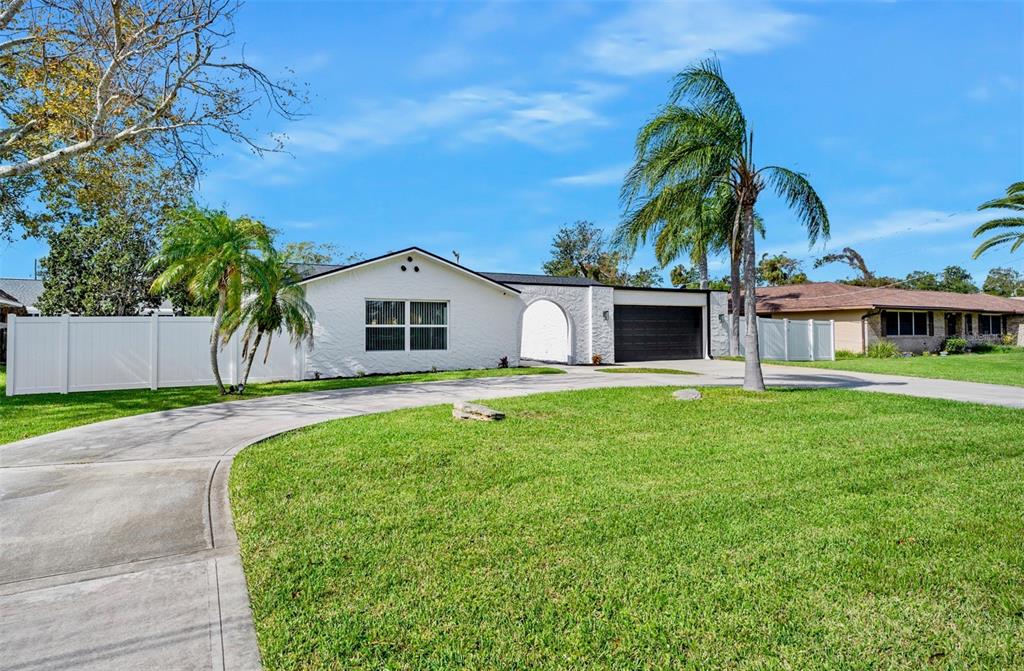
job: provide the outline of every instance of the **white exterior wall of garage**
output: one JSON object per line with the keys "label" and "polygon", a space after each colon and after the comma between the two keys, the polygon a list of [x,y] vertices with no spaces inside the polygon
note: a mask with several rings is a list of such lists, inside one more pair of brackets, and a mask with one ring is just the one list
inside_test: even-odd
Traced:
{"label": "white exterior wall of garage", "polygon": [[569,321],[570,356],[568,362],[574,364],[590,363],[596,353],[605,363],[616,362],[615,343],[615,305],[628,305],[700,308],[701,312],[703,356],[725,356],[728,352],[728,325],[725,313],[728,298],[725,292],[686,291],[663,289],[630,289],[596,285],[576,286],[557,284],[521,284],[513,283],[509,285],[519,290],[526,306],[538,300],[548,300],[562,308]]}

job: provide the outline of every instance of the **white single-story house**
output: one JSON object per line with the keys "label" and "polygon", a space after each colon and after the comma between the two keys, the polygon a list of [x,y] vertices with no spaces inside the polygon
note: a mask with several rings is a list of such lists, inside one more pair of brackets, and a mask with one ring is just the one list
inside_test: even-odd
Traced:
{"label": "white single-story house", "polygon": [[504,356],[513,367],[523,359],[570,363],[590,363],[596,354],[603,362],[707,358],[727,353],[726,293],[717,291],[612,287],[584,278],[477,272],[414,246],[346,266],[306,266],[302,270],[307,299],[316,311],[315,347],[305,355],[304,377],[496,367]]}

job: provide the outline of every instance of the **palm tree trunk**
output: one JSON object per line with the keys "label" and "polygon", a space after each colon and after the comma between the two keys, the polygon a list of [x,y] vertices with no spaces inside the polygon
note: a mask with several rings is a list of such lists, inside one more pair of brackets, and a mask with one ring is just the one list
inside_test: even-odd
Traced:
{"label": "palm tree trunk", "polygon": [[698,261],[699,287],[703,290],[707,290],[709,285],[707,247],[703,245],[698,252]]}
{"label": "palm tree trunk", "polygon": [[226,306],[227,294],[227,288],[222,286],[219,290],[218,302],[214,317],[210,343],[210,359],[211,367],[218,390],[221,395],[226,395],[227,391],[224,386],[221,376],[217,357],[219,346],[220,334]]}
{"label": "palm tree trunk", "polygon": [[755,231],[753,204],[744,206],[743,264],[744,310],[746,321],[744,390],[761,392],[765,390],[759,355],[757,326],[756,301]]}
{"label": "palm tree trunk", "polygon": [[739,356],[740,330],[740,307],[741,303],[740,276],[740,250],[730,247],[730,281],[732,309],[730,315],[730,336],[729,340],[730,356]]}
{"label": "palm tree trunk", "polygon": [[254,343],[247,353],[246,364],[239,389],[240,394],[244,392],[253,362],[262,337],[262,331],[258,331]]}

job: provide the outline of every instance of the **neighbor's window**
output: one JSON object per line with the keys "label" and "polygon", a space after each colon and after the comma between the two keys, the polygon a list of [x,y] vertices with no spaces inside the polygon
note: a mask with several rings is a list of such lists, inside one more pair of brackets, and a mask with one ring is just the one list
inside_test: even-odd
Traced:
{"label": "neighbor's window", "polygon": [[923,312],[885,312],[885,336],[920,336],[929,335],[930,330],[929,323],[929,313]]}
{"label": "neighbor's window", "polygon": [[365,304],[366,308],[365,335],[366,341],[365,346],[367,351],[400,351],[405,349],[405,302],[390,300],[367,300]]}
{"label": "neighbor's window", "polygon": [[989,315],[981,314],[979,317],[979,332],[983,335],[998,335],[1002,333],[1002,319],[1001,315]]}
{"label": "neighbor's window", "polygon": [[967,335],[973,335],[973,315],[968,314],[965,316],[966,332]]}
{"label": "neighbor's window", "polygon": [[427,302],[411,301],[410,306],[410,350],[447,350],[448,334],[448,303],[443,301]]}

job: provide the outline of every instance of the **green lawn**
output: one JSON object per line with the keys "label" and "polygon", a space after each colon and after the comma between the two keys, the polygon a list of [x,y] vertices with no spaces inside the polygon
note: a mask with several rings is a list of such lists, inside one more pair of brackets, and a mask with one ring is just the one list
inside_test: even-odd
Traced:
{"label": "green lawn", "polygon": [[665,387],[586,391],[486,401],[509,415],[503,423],[458,422],[445,405],[336,421],[281,436],[246,449],[236,458],[231,475],[231,496],[264,664],[269,668],[735,669],[1024,668],[1024,412],[1001,408],[842,390],[773,391],[759,396],[725,388],[703,389],[704,400],[681,403]]}
{"label": "green lawn", "polygon": [[338,378],[313,381],[282,382],[249,385],[244,395],[220,396],[214,386],[169,388],[154,391],[147,389],[62,394],[46,394],[5,397],[6,370],[0,366],[0,444],[89,423],[144,413],[219,402],[226,402],[301,392],[374,386],[392,384],[486,377],[564,373],[561,369],[539,367],[473,370],[369,376],[354,378]]}
{"label": "green lawn", "polygon": [[807,362],[791,362],[767,361],[763,363],[812,367],[863,372],[958,380],[1006,385],[1024,386],[1024,349],[1018,352],[951,355],[944,357],[936,356],[882,359],[870,358],[856,358],[833,361]]}
{"label": "green lawn", "polygon": [[649,367],[620,367],[616,368],[595,368],[596,371],[604,373],[626,373],[649,374],[670,374],[691,375],[695,374],[694,372],[676,369]]}

